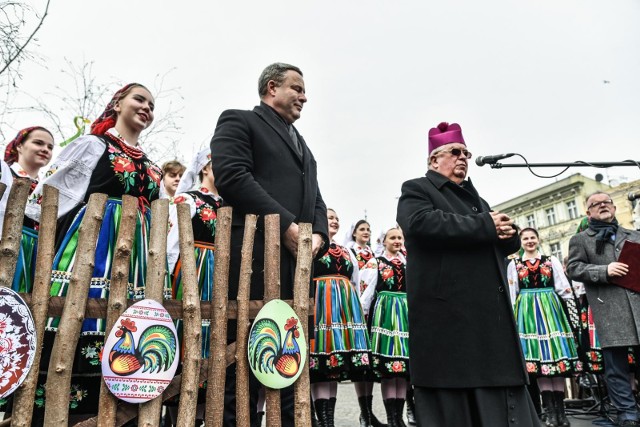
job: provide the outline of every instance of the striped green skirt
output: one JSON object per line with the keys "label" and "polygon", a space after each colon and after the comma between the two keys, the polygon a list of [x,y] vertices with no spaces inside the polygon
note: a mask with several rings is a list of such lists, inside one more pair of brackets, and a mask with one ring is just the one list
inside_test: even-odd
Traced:
{"label": "striped green skirt", "polygon": [[527,370],[531,374],[538,377],[547,377],[568,376],[577,371],[580,364],[578,358],[576,342],[570,326],[559,299],[552,287],[535,289],[521,289],[515,304],[515,312],[516,322]]}
{"label": "striped green skirt", "polygon": [[343,276],[324,276],[314,279],[316,286],[316,300],[314,318],[314,330],[310,348],[310,378],[312,382],[343,380],[361,380],[366,372],[370,369],[369,348],[369,338],[363,313],[357,291],[347,278]]}
{"label": "striped green skirt", "polygon": [[[196,271],[198,282],[199,295],[201,301],[211,301],[212,296],[214,272],[214,263],[215,259],[214,252],[214,247],[211,243],[195,242],[194,247],[194,252],[196,263]],[[183,296],[182,265],[180,259],[178,259],[172,277],[172,295],[174,299],[182,300]],[[210,319],[202,319],[202,358],[208,358],[209,352],[210,328]],[[182,344],[183,324],[182,319],[176,319],[176,327]],[[183,349],[181,349],[181,357],[183,353]]]}
{"label": "striped green skirt", "polygon": [[373,359],[373,370],[382,377],[391,377],[398,376],[409,377],[409,342],[408,309],[406,297],[406,293],[400,292],[383,291],[378,293],[371,322],[371,347]]}
{"label": "striped green skirt", "polygon": [[21,240],[15,273],[12,285],[12,289],[16,292],[25,293],[30,293],[32,292],[36,261],[38,236],[38,232],[31,228],[23,226]]}

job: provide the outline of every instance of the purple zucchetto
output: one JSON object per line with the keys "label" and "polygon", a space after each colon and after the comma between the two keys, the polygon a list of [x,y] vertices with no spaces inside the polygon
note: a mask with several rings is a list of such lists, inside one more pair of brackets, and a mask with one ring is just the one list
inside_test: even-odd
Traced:
{"label": "purple zucchetto", "polygon": [[428,136],[429,154],[430,154],[436,149],[444,145],[452,143],[459,143],[466,145],[462,134],[460,125],[456,123],[450,124],[446,122],[442,122],[436,127],[429,130]]}

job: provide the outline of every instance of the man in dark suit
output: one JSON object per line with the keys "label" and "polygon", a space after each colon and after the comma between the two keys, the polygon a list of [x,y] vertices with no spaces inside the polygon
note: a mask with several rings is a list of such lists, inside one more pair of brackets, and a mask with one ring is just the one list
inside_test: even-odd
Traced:
{"label": "man in dark suit", "polygon": [[640,242],[640,232],[620,227],[615,216],[616,208],[609,194],[597,191],[586,199],[589,224],[587,229],[573,236],[570,241],[567,273],[571,279],[584,283],[602,350],[604,361],[604,373],[610,398],[618,413],[618,423],[622,426],[640,426],[639,416],[633,391],[629,378],[628,347],[632,346],[637,350],[640,343],[640,297],[638,293],[613,284],[614,278],[625,276],[629,273],[629,265],[617,261],[626,242]]}
{"label": "man in dark suit", "polygon": [[504,257],[518,250],[520,242],[512,221],[507,215],[492,211],[467,178],[468,160],[472,157],[466,145],[459,125],[442,123],[429,131],[429,169],[426,176],[404,182],[398,206],[397,221],[406,236],[407,260],[407,288],[411,382],[415,387],[414,393],[418,424],[436,427],[502,425],[539,426],[539,421],[525,387],[527,379],[521,348],[517,336],[504,266]]}
{"label": "man in dark suit", "polygon": [[[325,205],[318,187],[316,162],[305,141],[293,125],[307,100],[302,72],[296,66],[275,62],[264,69],[259,79],[258,87],[261,103],[251,111],[228,110],[221,113],[211,144],[212,164],[218,190],[225,203],[233,207],[229,288],[229,299],[236,300],[245,214],[257,214],[262,220],[266,214],[280,214],[280,229],[283,246],[281,253],[281,298],[292,299],[298,237],[298,223],[311,223],[313,232],[312,245],[314,256],[328,241],[328,225]],[[259,221],[254,248],[250,296],[251,300],[262,300],[264,295],[264,221]],[[235,365],[227,369],[227,388],[225,392],[225,425],[235,426]],[[282,394],[282,421],[284,426],[293,425],[293,390],[285,389]],[[255,419],[258,384],[251,378],[251,417]],[[235,341],[235,322],[229,322],[229,341]]]}

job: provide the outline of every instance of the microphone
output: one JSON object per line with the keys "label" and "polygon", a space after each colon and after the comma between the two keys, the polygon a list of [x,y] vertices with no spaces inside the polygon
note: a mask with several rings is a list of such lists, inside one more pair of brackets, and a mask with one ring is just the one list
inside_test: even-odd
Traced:
{"label": "microphone", "polygon": [[486,164],[492,165],[496,163],[500,160],[514,156],[517,153],[508,153],[504,154],[493,155],[483,156],[479,156],[477,157],[475,162],[478,166],[482,166]]}
{"label": "microphone", "polygon": [[633,201],[637,199],[640,199],[640,192],[629,192],[627,196],[629,201]]}

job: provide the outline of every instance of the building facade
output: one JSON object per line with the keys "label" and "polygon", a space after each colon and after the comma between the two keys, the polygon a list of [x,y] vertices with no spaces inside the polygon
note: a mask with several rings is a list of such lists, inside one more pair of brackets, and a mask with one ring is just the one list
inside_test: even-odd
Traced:
{"label": "building facade", "polygon": [[616,216],[621,226],[632,229],[638,229],[640,225],[640,206],[639,200],[632,202],[628,200],[627,195],[631,192],[640,191],[640,180],[622,184],[613,187],[582,175],[578,173],[553,183],[494,206],[493,210],[505,213],[515,220],[516,225],[521,228],[530,227],[538,229],[543,254],[553,255],[561,260],[568,255],[568,246],[570,238],[575,234],[580,223],[586,214],[586,198],[591,194],[597,191],[602,191],[610,194],[617,208]]}

